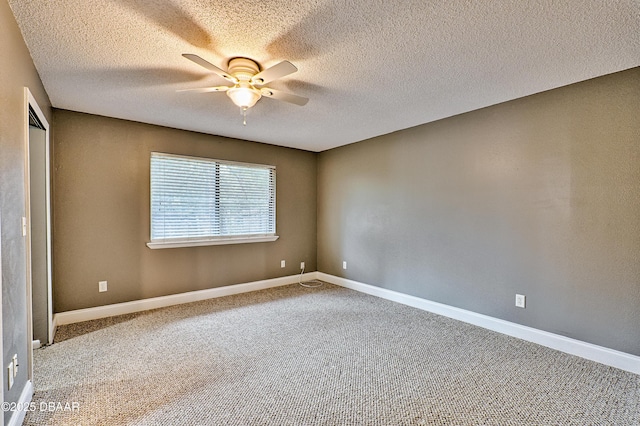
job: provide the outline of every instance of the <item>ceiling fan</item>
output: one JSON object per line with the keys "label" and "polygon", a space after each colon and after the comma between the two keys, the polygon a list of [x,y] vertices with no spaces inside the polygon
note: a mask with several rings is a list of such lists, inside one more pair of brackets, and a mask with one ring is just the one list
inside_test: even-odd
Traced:
{"label": "ceiling fan", "polygon": [[178,90],[178,92],[194,92],[198,93],[221,92],[226,92],[227,96],[240,108],[244,118],[244,122],[246,126],[246,110],[254,106],[259,99],[264,96],[302,106],[306,105],[309,99],[304,97],[272,89],[263,85],[297,71],[296,67],[288,61],[284,61],[261,71],[259,64],[251,59],[242,57],[233,58],[229,60],[227,70],[225,71],[202,58],[194,54],[183,54],[182,56],[201,66],[232,83],[232,86],[217,86]]}

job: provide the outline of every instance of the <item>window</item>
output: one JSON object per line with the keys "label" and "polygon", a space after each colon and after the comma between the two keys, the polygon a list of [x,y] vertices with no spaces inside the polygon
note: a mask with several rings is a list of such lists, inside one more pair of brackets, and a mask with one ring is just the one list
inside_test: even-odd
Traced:
{"label": "window", "polygon": [[275,166],[229,162],[204,158],[189,157],[153,152],[151,156],[151,242],[147,244],[150,248],[161,248],[272,241],[278,238],[275,234]]}

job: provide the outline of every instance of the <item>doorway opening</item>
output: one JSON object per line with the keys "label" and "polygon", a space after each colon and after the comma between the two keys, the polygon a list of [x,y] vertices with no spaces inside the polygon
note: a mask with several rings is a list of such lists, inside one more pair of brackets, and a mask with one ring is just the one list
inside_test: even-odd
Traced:
{"label": "doorway opening", "polygon": [[26,190],[25,203],[27,237],[26,241],[27,269],[27,306],[29,333],[29,379],[33,382],[33,349],[52,343],[54,334],[52,295],[51,236],[50,160],[50,144],[49,125],[44,115],[29,90],[25,88],[26,137],[25,142],[25,186]]}

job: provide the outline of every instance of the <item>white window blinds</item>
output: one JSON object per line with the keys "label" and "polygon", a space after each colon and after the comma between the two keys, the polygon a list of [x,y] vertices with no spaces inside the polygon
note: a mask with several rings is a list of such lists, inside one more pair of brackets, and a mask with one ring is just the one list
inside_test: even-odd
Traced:
{"label": "white window blinds", "polygon": [[275,236],[275,167],[271,166],[228,162],[203,158],[180,156],[153,152],[151,156],[151,241],[182,241],[246,237]]}

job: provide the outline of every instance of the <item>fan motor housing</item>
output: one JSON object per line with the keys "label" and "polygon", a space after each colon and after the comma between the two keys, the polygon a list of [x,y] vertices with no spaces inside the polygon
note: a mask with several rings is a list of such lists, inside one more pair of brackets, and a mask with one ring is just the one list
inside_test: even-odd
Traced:
{"label": "fan motor housing", "polygon": [[259,65],[254,61],[250,59],[242,57],[237,57],[230,60],[228,64],[228,72],[240,80],[249,80],[260,71]]}

